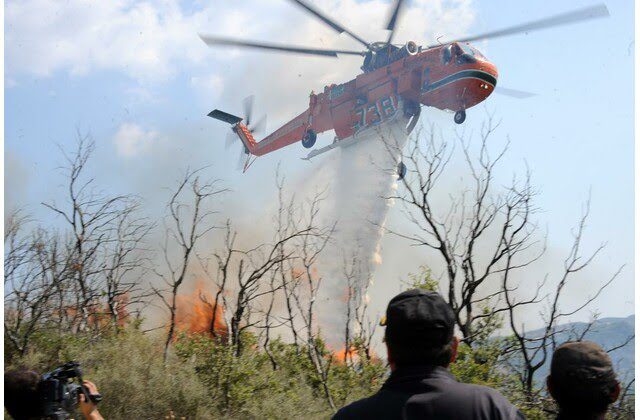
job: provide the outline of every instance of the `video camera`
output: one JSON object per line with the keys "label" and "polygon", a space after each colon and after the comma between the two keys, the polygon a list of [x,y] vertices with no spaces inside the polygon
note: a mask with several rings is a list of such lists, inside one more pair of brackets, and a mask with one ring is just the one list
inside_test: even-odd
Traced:
{"label": "video camera", "polygon": [[[43,375],[42,379],[38,385],[38,393],[41,400],[43,417],[51,419],[68,419],[79,403],[80,393],[83,393],[86,401],[90,400],[96,404],[103,399],[100,394],[90,394],[87,388],[82,385],[82,371],[78,362],[71,361]],[[73,382],[75,377],[78,379],[79,384]]]}

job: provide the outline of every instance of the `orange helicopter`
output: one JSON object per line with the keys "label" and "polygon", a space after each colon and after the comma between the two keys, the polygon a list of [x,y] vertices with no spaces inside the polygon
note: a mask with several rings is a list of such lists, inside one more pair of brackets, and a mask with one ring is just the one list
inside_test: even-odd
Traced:
{"label": "orange helicopter", "polygon": [[[419,118],[422,105],[455,112],[454,121],[458,124],[465,122],[466,110],[483,101],[495,91],[515,97],[524,97],[532,95],[524,92],[496,87],[498,75],[497,67],[468,42],[494,38],[567,24],[610,15],[605,5],[601,4],[534,21],[449,42],[424,47],[410,41],[403,45],[392,44],[393,36],[405,0],[396,0],[392,7],[386,28],[390,32],[386,41],[370,43],[337,22],[304,0],[291,0],[339,33],[345,33],[365,47],[364,51],[318,49],[201,35],[201,39],[209,46],[231,46],[330,57],[342,55],[359,55],[364,57],[361,74],[346,83],[325,86],[323,92],[310,94],[309,105],[306,110],[260,141],[256,141],[253,134],[266,122],[264,118],[252,126],[253,97],[245,99],[245,119],[216,109],[207,115],[232,125],[233,135],[239,137],[244,147],[243,172],[252,164],[251,156],[261,156],[300,141],[305,148],[313,148],[318,134],[333,129],[336,135],[333,144],[308,154],[307,159],[347,143],[345,139],[356,139],[358,134],[390,119],[400,112],[409,119],[408,132],[412,130]],[[399,166],[399,176],[404,174]]]}

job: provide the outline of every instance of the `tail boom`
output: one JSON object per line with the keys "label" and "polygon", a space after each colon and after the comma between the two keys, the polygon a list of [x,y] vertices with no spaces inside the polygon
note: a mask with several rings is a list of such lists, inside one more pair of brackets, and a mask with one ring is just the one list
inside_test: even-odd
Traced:
{"label": "tail boom", "polygon": [[305,134],[311,127],[309,110],[306,110],[260,141],[254,144],[253,149],[249,151],[256,156],[261,156],[302,140]]}
{"label": "tail boom", "polygon": [[[251,131],[247,125],[243,123],[243,119],[234,115],[216,109],[208,114],[208,116],[232,125],[232,129],[242,142],[246,153],[256,156],[261,156],[302,140],[307,131],[314,128],[311,123],[312,119],[308,109],[260,141],[256,141]],[[325,131],[325,129],[315,131]]]}

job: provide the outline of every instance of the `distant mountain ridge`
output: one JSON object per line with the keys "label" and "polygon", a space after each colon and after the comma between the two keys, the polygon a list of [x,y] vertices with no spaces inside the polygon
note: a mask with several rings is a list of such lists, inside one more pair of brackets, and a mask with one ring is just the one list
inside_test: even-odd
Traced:
{"label": "distant mountain ridge", "polygon": [[[611,317],[598,319],[593,324],[582,340],[594,341],[606,350],[616,349],[609,352],[611,358],[618,376],[623,380],[633,378],[635,366],[635,338],[631,339],[625,346],[618,348],[635,334],[635,315],[621,318]],[[559,325],[556,329],[558,331],[564,331],[557,334],[556,342],[559,344],[569,340],[574,339],[585,331],[589,324],[586,322],[576,322]],[[543,368],[537,372],[541,375],[548,375],[550,357]],[[538,329],[527,332],[526,335],[533,337],[537,335],[541,335],[544,331],[543,329]]]}

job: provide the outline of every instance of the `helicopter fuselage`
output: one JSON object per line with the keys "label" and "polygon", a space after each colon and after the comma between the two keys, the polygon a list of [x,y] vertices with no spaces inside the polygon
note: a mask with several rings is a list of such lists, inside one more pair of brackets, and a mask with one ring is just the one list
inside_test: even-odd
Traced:
{"label": "helicopter fuselage", "polygon": [[379,68],[364,72],[346,83],[325,86],[322,93],[311,92],[308,109],[257,143],[247,130],[236,129],[248,151],[255,156],[260,156],[299,141],[306,147],[314,146],[316,134],[334,129],[338,140],[352,136],[362,130],[381,123],[398,112],[399,97],[405,104],[403,112],[416,113],[420,105],[446,110],[461,112],[482,102],[493,92],[498,76],[496,67],[476,50],[468,45],[453,43],[408,54]]}
{"label": "helicopter fuselage", "polygon": [[[422,48],[411,40],[402,46],[394,45],[393,40],[405,0],[393,0],[385,30],[389,31],[386,41],[370,43],[327,15],[307,0],[290,0],[340,34],[344,34],[365,47],[365,51],[320,48],[237,39],[200,34],[201,39],[209,46],[229,46],[326,57],[349,55],[363,56],[362,74],[347,83],[327,85],[320,94],[310,93],[308,109],[259,142],[252,137],[257,127],[250,124],[251,112],[246,111],[246,126],[241,118],[217,109],[210,112],[209,116],[232,125],[233,130],[243,143],[246,157],[245,171],[250,164],[250,155],[260,156],[297,142],[308,148],[313,147],[318,133],[334,130],[336,134],[334,145],[345,139],[357,140],[359,132],[388,120],[402,111],[404,117],[409,117],[407,132],[414,128],[420,116],[421,105],[455,112],[454,121],[458,124],[465,122],[466,110],[485,100],[495,90],[498,76],[496,67],[467,42],[492,39],[560,26],[610,16],[606,5],[599,4],[512,26],[466,37],[440,45],[432,45]],[[517,97],[528,97],[529,93],[503,89],[502,93]]]}

